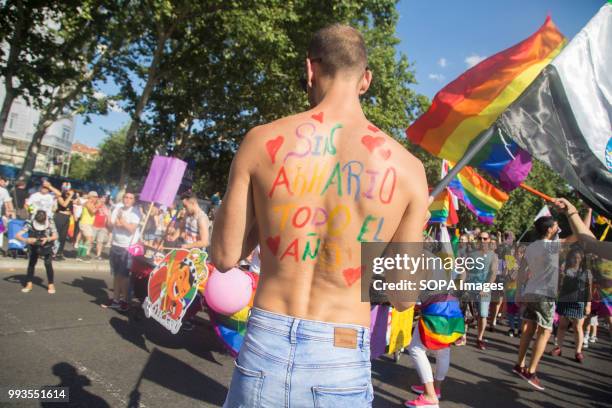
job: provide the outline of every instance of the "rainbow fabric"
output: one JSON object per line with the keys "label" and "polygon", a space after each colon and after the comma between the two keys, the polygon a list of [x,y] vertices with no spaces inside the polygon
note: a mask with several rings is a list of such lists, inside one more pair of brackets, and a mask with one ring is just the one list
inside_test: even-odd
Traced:
{"label": "rainbow fabric", "polygon": [[[406,131],[407,135],[412,142],[419,145],[435,156],[455,162],[459,161],[477,136],[492,125],[498,117],[528,86],[554,57],[558,55],[566,43],[565,39],[548,16],[541,28],[527,39],[484,60],[464,73],[437,93],[429,110],[415,121]],[[527,175],[531,167],[530,156],[505,134],[498,130],[489,142],[471,161],[470,165],[484,170],[499,180],[501,187],[508,191],[517,187]]]}
{"label": "rainbow fabric", "polygon": [[442,223],[448,225],[455,225],[458,221],[458,217],[450,196],[450,191],[446,189],[438,195],[430,205],[429,210],[431,214],[430,223]]}
{"label": "rainbow fabric", "polygon": [[451,181],[448,188],[460,200],[475,214],[480,222],[486,224],[492,224],[497,213],[508,199],[508,194],[494,186],[476,172],[473,168],[466,166],[459,173],[456,178]]}
{"label": "rainbow fabric", "polygon": [[[237,357],[245,337],[249,312],[252,306],[254,294],[258,285],[259,275],[250,271],[248,273],[253,280],[253,294],[248,306],[230,316],[226,316],[216,312],[212,308],[208,307],[208,313],[216,334],[224,346],[232,357]],[[210,266],[211,271],[215,266]]]}
{"label": "rainbow fabric", "polygon": [[424,346],[432,350],[436,350],[445,348],[449,346],[461,337],[465,332],[464,319],[457,299],[447,294],[433,296],[424,303],[421,308],[421,316],[419,320],[419,332],[421,340]]}
{"label": "rainbow fabric", "polygon": [[231,316],[225,316],[215,312],[210,307],[208,312],[216,334],[228,351],[232,357],[237,357],[245,337],[249,310],[250,310],[250,306],[248,306]]}

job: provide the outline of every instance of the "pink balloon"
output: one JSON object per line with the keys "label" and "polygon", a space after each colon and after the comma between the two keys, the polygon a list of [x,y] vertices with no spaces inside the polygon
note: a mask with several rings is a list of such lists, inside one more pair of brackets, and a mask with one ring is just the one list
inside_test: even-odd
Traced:
{"label": "pink balloon", "polygon": [[223,274],[215,268],[209,278],[206,285],[204,296],[209,307],[218,313],[229,316],[241,310],[248,305],[252,294],[252,280],[250,276],[238,268],[233,268]]}

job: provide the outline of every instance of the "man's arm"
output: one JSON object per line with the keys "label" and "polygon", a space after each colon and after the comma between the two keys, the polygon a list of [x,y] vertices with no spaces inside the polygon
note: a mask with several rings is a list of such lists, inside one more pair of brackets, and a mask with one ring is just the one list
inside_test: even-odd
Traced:
{"label": "man's arm", "polygon": [[558,210],[566,214],[571,228],[574,234],[583,247],[586,253],[592,253],[609,260],[612,259],[612,244],[604,241],[602,242],[598,241],[587,226],[580,217],[575,207],[567,200],[563,198],[555,200],[555,205]]}
{"label": "man's arm", "polygon": [[492,254],[492,258],[490,266],[490,272],[488,282],[492,284],[496,281],[499,264],[499,260],[498,256],[494,251]]}
{"label": "man's arm", "polygon": [[[411,186],[413,193],[409,203],[405,210],[401,221],[391,241],[393,243],[410,243],[407,249],[410,257],[419,257],[422,253],[423,233],[424,225],[427,221],[430,215],[428,211],[430,200],[428,194],[428,188],[424,168],[421,162],[415,161],[411,178]],[[422,269],[411,275],[409,272],[401,270],[393,270],[386,272],[386,277],[387,282],[399,282],[404,279],[416,282],[426,277],[426,271]],[[397,291],[388,291],[387,294],[392,306],[399,311],[403,311],[408,309],[416,303],[417,293],[414,294],[414,300],[406,301],[406,295],[398,297]],[[385,257],[393,257],[397,254],[393,251],[389,251],[384,254]]]}
{"label": "man's arm", "polygon": [[6,215],[10,217],[11,218],[15,218],[16,214],[13,206],[12,201],[9,196],[9,198],[8,200],[4,202],[5,211]]}
{"label": "man's arm", "polygon": [[213,227],[211,249],[211,258],[214,265],[221,271],[227,271],[239,262],[242,254],[244,245],[253,226],[255,217],[252,193],[251,174],[251,158],[249,157],[256,148],[255,144],[257,135],[255,131],[251,130],[244,140],[233,160],[230,170],[227,189],[221,205],[215,216],[215,222]]}

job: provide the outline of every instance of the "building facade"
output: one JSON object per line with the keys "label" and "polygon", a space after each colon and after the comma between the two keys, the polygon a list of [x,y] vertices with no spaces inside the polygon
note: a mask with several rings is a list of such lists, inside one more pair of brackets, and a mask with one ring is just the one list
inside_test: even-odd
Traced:
{"label": "building facade", "polygon": [[[40,115],[39,111],[27,105],[24,99],[18,97],[13,102],[4,131],[0,141],[0,164],[21,167],[24,161],[26,153],[36,128]],[[42,141],[42,145],[37,158],[35,170],[48,174],[66,176],[68,172],[70,156],[75,133],[76,121],[74,117],[65,117],[55,122],[48,128]],[[0,79],[0,105],[4,99],[5,93],[3,80]]]}

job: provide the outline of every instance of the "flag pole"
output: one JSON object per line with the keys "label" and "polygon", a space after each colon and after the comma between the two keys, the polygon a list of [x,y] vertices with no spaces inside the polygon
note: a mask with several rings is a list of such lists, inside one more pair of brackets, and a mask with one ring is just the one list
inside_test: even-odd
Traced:
{"label": "flag pole", "polygon": [[447,174],[434,188],[430,193],[430,197],[435,197],[441,193],[464,167],[469,164],[472,159],[486,144],[490,140],[494,133],[493,126],[481,132],[470,146],[463,156]]}
{"label": "flag pole", "polygon": [[530,186],[523,183],[522,182],[519,186],[525,190],[547,201],[552,202],[555,200],[551,197],[537,190]]}

